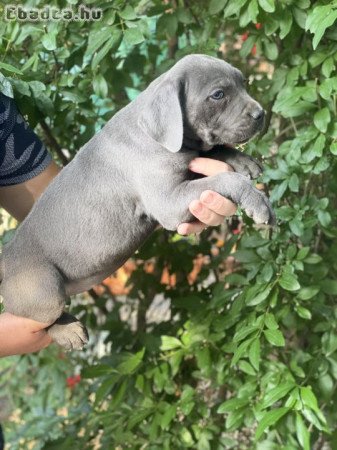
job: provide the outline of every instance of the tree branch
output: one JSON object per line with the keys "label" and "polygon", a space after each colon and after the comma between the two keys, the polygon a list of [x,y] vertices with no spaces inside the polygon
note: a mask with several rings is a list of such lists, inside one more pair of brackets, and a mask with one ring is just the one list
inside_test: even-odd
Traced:
{"label": "tree branch", "polygon": [[47,141],[47,145],[53,149],[55,151],[63,165],[63,166],[67,165],[69,161],[65,154],[63,152],[61,147],[54,137],[50,128],[43,118],[39,122],[44,132]]}

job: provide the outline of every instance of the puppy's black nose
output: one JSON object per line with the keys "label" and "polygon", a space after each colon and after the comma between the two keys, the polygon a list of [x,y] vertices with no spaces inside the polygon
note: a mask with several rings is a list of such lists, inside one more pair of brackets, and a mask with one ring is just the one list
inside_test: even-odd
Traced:
{"label": "puppy's black nose", "polygon": [[249,114],[253,119],[258,120],[262,120],[264,117],[264,110],[261,108],[259,108],[254,110],[250,112],[249,113]]}

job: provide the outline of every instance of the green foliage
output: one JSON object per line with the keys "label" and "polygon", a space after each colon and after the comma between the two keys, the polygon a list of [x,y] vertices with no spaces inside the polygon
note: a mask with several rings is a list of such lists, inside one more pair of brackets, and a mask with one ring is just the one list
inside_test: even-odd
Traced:
{"label": "green foliage", "polygon": [[[51,449],[100,448],[165,449],[292,449],[329,448],[336,440],[337,325],[336,236],[337,73],[335,68],[337,57],[337,2],[301,0],[228,0],[193,2],[182,0],[169,2],[136,0],[128,2],[94,2],[103,9],[103,20],[96,22],[5,23],[0,32],[3,59],[0,68],[12,86],[19,105],[58,159],[62,158],[60,148],[67,148],[71,156],[120,108],[129,102],[153,79],[186,53],[199,52],[222,56],[242,70],[251,82],[249,89],[268,112],[265,135],[247,145],[245,151],[264,159],[265,171],[261,181],[267,185],[277,213],[279,227],[271,232],[245,224],[240,235],[232,232],[234,225],[223,226],[217,239],[210,228],[197,241],[158,230],[136,255],[136,268],[129,280],[128,306],[137,316],[136,324],[120,319],[125,305],[121,298],[103,293],[95,304],[83,302],[72,308],[89,325],[94,341],[82,354],[65,355],[49,348],[39,355],[20,358],[14,375],[3,376],[22,422],[5,424],[11,448]],[[170,319],[146,324],[146,315],[154,298],[170,299]],[[196,256],[203,255],[208,258],[194,282],[187,282]],[[66,378],[78,370],[83,374],[79,385],[66,389]],[[177,277],[171,286],[160,282],[164,268]],[[59,148],[42,132],[47,126],[55,137]],[[41,7],[48,3],[41,0],[34,3]],[[61,2],[51,1],[47,4],[61,6]],[[219,236],[226,244],[216,245]],[[146,270],[151,262],[153,271]],[[80,2],[69,2],[74,7]]]}

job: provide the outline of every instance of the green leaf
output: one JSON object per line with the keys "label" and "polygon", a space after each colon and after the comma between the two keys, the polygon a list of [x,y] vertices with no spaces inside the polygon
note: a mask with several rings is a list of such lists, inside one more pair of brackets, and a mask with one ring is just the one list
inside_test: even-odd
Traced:
{"label": "green leaf", "polygon": [[228,0],[211,0],[210,4],[209,5],[209,14],[212,15],[219,13],[226,5]]}
{"label": "green leaf", "polygon": [[112,398],[112,399],[109,403],[109,410],[111,411],[119,406],[121,402],[122,402],[126,392],[128,384],[128,380],[126,378],[117,389]]}
{"label": "green leaf", "polygon": [[225,427],[227,431],[238,429],[242,423],[244,418],[244,411],[239,409],[239,410],[232,411],[228,413],[225,423]]}
{"label": "green leaf", "polygon": [[239,361],[238,366],[239,370],[240,370],[245,373],[249,375],[256,376],[256,373],[254,369],[251,364],[244,360],[240,360],[242,361]]}
{"label": "green leaf", "polygon": [[311,388],[312,387],[301,387],[300,392],[301,398],[304,404],[316,412],[320,410],[319,409],[317,399]]}
{"label": "green leaf", "polygon": [[270,197],[271,201],[274,202],[280,200],[285,192],[288,186],[288,180],[285,180],[281,182],[283,183],[279,183],[273,190]]}
{"label": "green leaf", "polygon": [[93,88],[96,95],[103,98],[106,98],[108,94],[108,85],[105,79],[102,74],[98,74],[94,76],[93,81]]}
{"label": "green leaf", "polygon": [[298,174],[293,173],[290,178],[288,183],[289,187],[292,192],[299,192],[299,179],[297,175]]}
{"label": "green leaf", "polygon": [[135,11],[131,5],[127,5],[124,9],[123,11],[118,12],[119,16],[123,18],[125,20],[133,20],[137,18]]}
{"label": "green leaf", "polygon": [[243,42],[242,46],[240,50],[240,55],[242,58],[246,58],[250,53],[256,42],[256,36],[254,35],[250,35],[247,40]]}
{"label": "green leaf", "polygon": [[94,366],[91,366],[87,367],[82,370],[81,375],[84,378],[93,378],[111,374],[116,372],[116,370],[110,366],[106,365],[98,365]]}
{"label": "green leaf", "polygon": [[174,418],[176,415],[177,409],[177,405],[176,405],[172,404],[174,405],[170,405],[166,408],[165,412],[162,417],[160,423],[160,425],[163,430],[167,430],[168,429],[171,422]]}
{"label": "green leaf", "polygon": [[35,53],[29,58],[28,58],[24,65],[22,67],[22,72],[24,72],[31,67],[33,71],[36,71],[36,67],[39,61],[39,57],[37,53]]}
{"label": "green leaf", "polygon": [[232,398],[224,402],[218,407],[217,412],[218,413],[220,414],[228,412],[234,411],[244,406],[248,405],[249,401],[249,397],[244,397],[246,398]]}
{"label": "green leaf", "polygon": [[198,439],[196,450],[211,450],[210,442],[212,438],[209,436],[211,436],[209,432],[205,431],[201,433]]}
{"label": "green leaf", "polygon": [[233,338],[233,342],[238,342],[244,339],[250,334],[258,330],[258,327],[255,325],[249,325],[247,326],[242,328],[236,332]]}
{"label": "green leaf", "polygon": [[305,408],[301,411],[304,417],[319,430],[324,431],[328,431],[324,425],[322,425],[322,424],[315,413],[309,409]]}
{"label": "green leaf", "polygon": [[198,366],[202,373],[206,376],[210,376],[210,375],[212,368],[212,362],[209,348],[207,347],[203,347],[203,348],[196,350],[195,354]]}
{"label": "green leaf", "polygon": [[260,259],[256,252],[252,250],[247,250],[244,249],[236,251],[235,256],[236,260],[243,263],[256,263],[260,261]]}
{"label": "green leaf", "polygon": [[175,36],[178,26],[178,20],[176,14],[166,13],[165,12],[159,19],[157,23],[157,29],[162,31],[166,33],[171,37]]}
{"label": "green leaf", "polygon": [[300,248],[297,255],[297,259],[299,260],[303,260],[308,254],[310,250],[310,247],[303,247],[301,248]]}
{"label": "green leaf", "polygon": [[196,21],[195,20],[193,16],[189,10],[182,7],[180,7],[176,9],[176,15],[178,19],[178,21],[184,24],[189,25]]}
{"label": "green leaf", "polygon": [[298,440],[300,444],[304,450],[310,450],[310,434],[307,428],[304,423],[303,419],[299,413],[296,413],[296,435]]}
{"label": "green leaf", "polygon": [[283,14],[279,21],[280,27],[280,33],[279,35],[281,40],[283,40],[289,33],[291,29],[293,22],[293,17],[290,11],[289,11],[285,9],[283,12]]}
{"label": "green leaf", "polygon": [[29,84],[28,83],[18,79],[12,79],[11,82],[15,89],[16,90],[21,94],[25,96],[31,96],[31,92],[29,88]]}
{"label": "green leaf", "polygon": [[333,57],[328,57],[324,62],[322,65],[322,74],[326,77],[328,78],[331,74],[331,73],[334,69],[335,66],[334,63]]}
{"label": "green leaf", "polygon": [[315,157],[321,157],[323,153],[323,150],[325,145],[326,139],[324,135],[320,134],[316,139],[314,143],[309,148],[309,150],[302,155],[304,162],[307,163],[311,162]]}
{"label": "green leaf", "polygon": [[269,426],[274,425],[290,410],[290,408],[285,407],[274,409],[266,412],[260,421],[255,434],[255,438],[258,439],[262,436],[263,433]]}
{"label": "green leaf", "polygon": [[244,356],[246,356],[247,350],[254,338],[250,338],[239,345],[239,347],[235,350],[231,363],[231,367],[232,367]]}
{"label": "green leaf", "polygon": [[266,338],[272,345],[282,347],[285,345],[285,341],[282,332],[278,330],[264,330],[264,334]]}
{"label": "green leaf", "polygon": [[182,441],[184,445],[185,446],[189,447],[193,446],[194,443],[192,435],[190,431],[185,427],[184,427],[180,429],[180,434]]}
{"label": "green leaf", "polygon": [[322,257],[320,255],[313,253],[304,259],[304,261],[305,263],[314,265],[320,263],[322,261]]}
{"label": "green leaf", "polygon": [[294,274],[287,272],[283,271],[280,278],[279,279],[279,285],[284,289],[288,291],[295,291],[299,289],[301,287],[297,280],[297,278]]}
{"label": "green leaf", "polygon": [[23,73],[18,69],[11,65],[6,63],[0,62],[0,69],[6,70],[8,72],[14,73],[19,75],[23,75]]}
{"label": "green leaf", "polygon": [[262,401],[261,408],[265,409],[274,404],[287,395],[289,391],[293,389],[296,385],[292,382],[285,382],[280,385],[268,391],[267,392]]}
{"label": "green leaf", "polygon": [[304,226],[302,221],[297,218],[293,218],[289,223],[290,230],[297,236],[302,236],[302,235],[304,231]]}
{"label": "green leaf", "polygon": [[260,356],[260,341],[257,337],[252,343],[249,349],[248,357],[250,362],[254,368],[258,371],[259,370]]}
{"label": "green leaf", "polygon": [[127,429],[130,430],[136,426],[139,423],[143,421],[151,414],[155,411],[155,408],[144,408],[146,409],[141,409],[134,412],[132,414],[129,420],[128,419],[128,424]]}
{"label": "green leaf", "polygon": [[302,287],[297,296],[300,300],[308,300],[312,298],[317,295],[317,294],[320,290],[320,288],[315,286],[310,286],[306,287]]}
{"label": "green leaf", "polygon": [[237,0],[234,2],[230,1],[227,5],[225,9],[224,17],[226,18],[231,16],[236,15],[240,12],[241,8],[247,3],[247,0]]}
{"label": "green leaf", "polygon": [[318,44],[322,38],[327,28],[334,24],[337,18],[337,11],[332,5],[316,6],[308,15],[305,25],[305,29],[310,31],[314,34],[313,43],[313,49],[315,50]]}
{"label": "green leaf", "polygon": [[162,337],[161,335],[161,344],[160,348],[162,351],[166,351],[171,350],[182,347],[183,345],[180,340],[174,337],[168,336],[163,335]]}
{"label": "green leaf", "polygon": [[117,366],[116,370],[121,374],[125,375],[130,374],[135,371],[135,369],[141,364],[145,352],[145,348],[143,348],[143,349],[135,354],[128,355],[124,360],[124,361]]}
{"label": "green leaf", "polygon": [[265,53],[266,56],[269,60],[274,61],[277,59],[278,55],[278,49],[277,45],[273,42],[271,41],[269,41],[264,43],[264,47]]}
{"label": "green leaf", "polygon": [[257,0],[250,0],[249,5],[248,3],[247,13],[250,21],[254,23],[256,22],[258,13],[259,11],[258,4]]}
{"label": "green leaf", "polygon": [[124,33],[124,37],[127,44],[132,45],[136,45],[144,41],[145,39],[140,29],[136,28],[128,28]]}
{"label": "green leaf", "polygon": [[109,376],[109,378],[103,381],[98,388],[95,394],[95,403],[94,403],[96,406],[99,405],[102,400],[106,398],[113,388],[116,383],[119,379],[119,374],[114,374],[116,375]]}
{"label": "green leaf", "polygon": [[88,44],[87,48],[84,54],[84,57],[92,56],[109,38],[111,38],[112,31],[113,29],[109,27],[102,27],[104,28],[98,30],[96,29],[92,30],[89,35]]}
{"label": "green leaf", "polygon": [[310,320],[312,318],[312,314],[311,313],[308,309],[303,307],[299,305],[297,306],[295,306],[295,310],[301,318],[308,320]]}
{"label": "green leaf", "polygon": [[326,294],[334,296],[335,295],[337,295],[337,280],[330,279],[326,278],[322,283],[321,286],[322,291]]}
{"label": "green leaf", "polygon": [[332,142],[330,146],[330,151],[333,155],[337,156],[337,142]]}
{"label": "green leaf", "polygon": [[249,306],[255,306],[263,302],[269,295],[271,291],[273,286],[272,285],[268,285],[265,289],[260,292],[255,296],[247,299],[246,301],[246,305]]}
{"label": "green leaf", "polygon": [[112,35],[103,46],[94,56],[91,64],[92,68],[92,69],[96,69],[99,64],[104,57],[111,51],[116,50],[119,46],[121,42],[122,38],[122,32],[119,30],[115,30]]}
{"label": "green leaf", "polygon": [[180,366],[180,365],[185,354],[185,351],[183,350],[178,350],[171,354],[169,360],[168,360],[170,364],[172,372],[173,377],[174,376],[178,373]]}
{"label": "green leaf", "polygon": [[52,51],[56,49],[57,48],[56,39],[56,32],[49,32],[51,33],[44,34],[42,38],[42,43],[46,50]]}
{"label": "green leaf", "polygon": [[318,130],[320,130],[324,134],[327,130],[328,125],[330,122],[331,118],[329,108],[325,107],[314,114],[314,123]]}
{"label": "green leaf", "polygon": [[274,314],[270,313],[266,313],[265,316],[265,325],[266,325],[268,329],[274,330],[279,328],[279,326],[275,319],[275,318]]}
{"label": "green leaf", "polygon": [[258,0],[259,2],[259,4],[263,10],[270,13],[275,11],[275,1],[273,0]]}
{"label": "green leaf", "polygon": [[320,210],[318,212],[318,219],[320,223],[322,226],[327,228],[331,222],[332,219],[330,214],[328,211],[324,211]]}

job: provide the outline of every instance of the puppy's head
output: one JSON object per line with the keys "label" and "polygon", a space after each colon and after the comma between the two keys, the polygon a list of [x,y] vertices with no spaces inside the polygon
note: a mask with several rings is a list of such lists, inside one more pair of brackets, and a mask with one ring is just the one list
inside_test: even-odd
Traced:
{"label": "puppy's head", "polygon": [[262,108],[246,91],[244,78],[241,72],[227,63],[219,59],[203,55],[189,55],[180,60],[176,65],[154,83],[149,94],[149,102],[144,109],[140,118],[140,125],[147,134],[169,150],[175,152],[180,150],[184,140],[199,142],[201,149],[207,150],[216,145],[224,144],[233,145],[246,142],[262,129],[264,117],[264,112]]}

